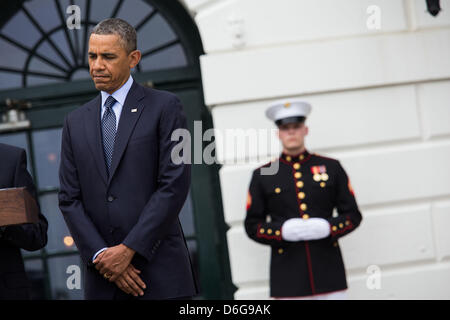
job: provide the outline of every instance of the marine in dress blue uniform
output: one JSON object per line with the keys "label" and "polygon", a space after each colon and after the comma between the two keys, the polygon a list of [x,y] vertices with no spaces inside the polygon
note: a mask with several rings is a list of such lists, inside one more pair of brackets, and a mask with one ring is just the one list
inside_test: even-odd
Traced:
{"label": "marine in dress blue uniform", "polygon": [[[349,178],[338,160],[314,154],[305,149],[297,154],[288,154],[283,151],[279,158],[279,171],[273,175],[261,175],[261,169],[273,165],[268,163],[254,171],[252,177],[247,198],[247,213],[245,221],[245,230],[249,237],[259,243],[271,246],[270,279],[270,293],[273,298],[305,297],[336,292],[347,289],[345,269],[338,240],[358,227],[362,219]],[[311,106],[303,101],[279,102],[270,107],[265,114],[279,126],[291,123],[303,124],[311,110]],[[335,208],[338,215],[332,215]]]}

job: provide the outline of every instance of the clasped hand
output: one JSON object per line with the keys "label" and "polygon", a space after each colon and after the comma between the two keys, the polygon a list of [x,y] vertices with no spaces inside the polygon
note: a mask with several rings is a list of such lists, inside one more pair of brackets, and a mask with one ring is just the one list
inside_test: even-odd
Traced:
{"label": "clasped hand", "polygon": [[143,291],[146,287],[145,283],[142,280],[139,275],[142,272],[136,268],[130,263],[135,253],[135,251],[122,244],[116,245],[118,246],[111,247],[100,253],[94,261],[95,267],[104,277],[106,279],[114,283],[123,291],[134,296],[143,295]]}
{"label": "clasped hand", "polygon": [[297,218],[291,218],[284,222],[282,226],[282,237],[284,240],[294,242],[299,241],[316,240],[328,237],[330,233],[330,226],[327,220],[320,218],[311,218],[307,219]]}

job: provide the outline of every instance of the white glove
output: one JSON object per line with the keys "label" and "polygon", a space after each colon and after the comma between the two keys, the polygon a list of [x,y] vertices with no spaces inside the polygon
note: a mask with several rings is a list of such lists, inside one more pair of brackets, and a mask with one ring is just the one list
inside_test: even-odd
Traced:
{"label": "white glove", "polygon": [[282,237],[284,240],[293,242],[297,241],[316,240],[328,237],[330,233],[330,226],[327,220],[320,218],[311,218],[307,219],[297,218],[291,218],[283,223],[282,228]]}

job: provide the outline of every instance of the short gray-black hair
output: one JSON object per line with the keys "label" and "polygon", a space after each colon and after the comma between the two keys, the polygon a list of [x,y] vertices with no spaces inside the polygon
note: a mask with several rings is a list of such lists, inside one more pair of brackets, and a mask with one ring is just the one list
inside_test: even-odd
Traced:
{"label": "short gray-black hair", "polygon": [[137,39],[136,30],[129,23],[124,20],[117,18],[109,18],[101,21],[92,29],[91,34],[106,35],[115,34],[119,36],[123,46],[129,54],[132,51],[137,49]]}

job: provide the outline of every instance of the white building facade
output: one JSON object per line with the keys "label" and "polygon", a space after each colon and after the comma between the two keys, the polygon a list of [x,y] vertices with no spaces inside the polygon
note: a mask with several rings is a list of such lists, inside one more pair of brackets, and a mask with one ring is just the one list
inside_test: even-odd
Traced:
{"label": "white building facade", "polygon": [[[436,18],[427,13],[425,0],[330,0],[320,1],[292,0],[183,0],[184,4],[194,17],[200,32],[205,53],[201,58],[202,78],[206,105],[211,109],[215,129],[274,129],[274,125],[263,114],[273,100],[296,98],[306,99],[314,106],[307,124],[311,128],[306,147],[311,151],[340,159],[352,181],[364,220],[357,230],[340,241],[347,271],[349,299],[450,299],[450,156],[450,0],[441,0],[442,10]],[[227,236],[233,283],[237,286],[236,299],[269,299],[269,270],[270,248],[251,241],[246,235],[243,226],[247,191],[252,169],[276,156],[281,149],[271,150],[261,148],[249,153],[239,148],[235,154],[218,143],[218,159],[222,165],[220,174],[225,220],[230,227]]]}

